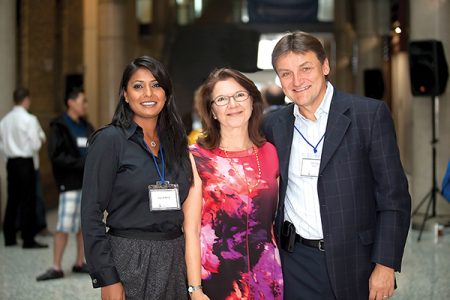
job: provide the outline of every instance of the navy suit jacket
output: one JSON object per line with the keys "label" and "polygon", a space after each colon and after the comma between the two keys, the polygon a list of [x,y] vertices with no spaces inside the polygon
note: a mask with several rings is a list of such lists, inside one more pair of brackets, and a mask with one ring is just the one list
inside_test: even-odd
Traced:
{"label": "navy suit jacket", "polygon": [[[410,222],[411,201],[408,189],[408,184],[400,160],[393,123],[387,106],[381,101],[343,93],[335,90],[333,95],[329,113],[321,159],[317,188],[323,229],[326,260],[331,283],[337,299],[368,299],[368,280],[376,262],[400,271],[402,258]],[[280,198],[275,225],[278,239],[284,218],[284,203],[288,181],[288,173],[290,154],[294,130],[293,103],[284,108],[268,115],[264,120],[263,129],[266,138],[276,146],[280,165]]]}

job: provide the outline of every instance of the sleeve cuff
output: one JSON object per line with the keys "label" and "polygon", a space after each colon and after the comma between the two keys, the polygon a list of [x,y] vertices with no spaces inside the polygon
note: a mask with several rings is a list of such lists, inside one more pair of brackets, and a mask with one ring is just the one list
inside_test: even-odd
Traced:
{"label": "sleeve cuff", "polygon": [[102,271],[90,273],[92,283],[94,288],[97,288],[105,286],[114,284],[121,281],[117,271],[115,267],[109,267],[111,268],[107,268],[100,270]]}
{"label": "sleeve cuff", "polygon": [[373,260],[371,261],[375,264],[379,264],[384,266],[387,267],[394,269],[395,272],[399,272],[400,274],[401,268],[400,264],[398,264],[393,261],[381,260],[383,259],[379,259],[377,260]]}

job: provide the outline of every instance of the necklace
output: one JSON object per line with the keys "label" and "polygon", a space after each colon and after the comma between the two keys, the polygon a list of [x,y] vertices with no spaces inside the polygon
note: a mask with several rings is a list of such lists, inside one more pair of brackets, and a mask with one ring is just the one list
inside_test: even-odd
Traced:
{"label": "necklace", "polygon": [[261,180],[261,167],[257,150],[255,146],[252,146],[253,152],[255,156],[258,169],[258,178],[256,183],[252,185],[250,183],[245,174],[245,170],[243,168],[244,173],[244,177],[242,177],[239,171],[235,168],[234,164],[229,156],[227,151],[224,148],[223,150],[228,161],[230,165],[234,171],[246,184],[250,193],[258,186]]}
{"label": "necklace", "polygon": [[148,135],[146,135],[150,141],[150,145],[153,149],[154,148],[157,146],[157,139],[154,139],[152,138]]}

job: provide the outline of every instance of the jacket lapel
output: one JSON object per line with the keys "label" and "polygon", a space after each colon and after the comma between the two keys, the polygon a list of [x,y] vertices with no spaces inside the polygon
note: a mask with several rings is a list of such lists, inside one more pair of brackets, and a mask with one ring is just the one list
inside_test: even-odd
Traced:
{"label": "jacket lapel", "polygon": [[341,93],[335,91],[333,95],[328,118],[325,137],[322,153],[320,169],[319,173],[321,174],[329,162],[343,138],[351,122],[350,118],[343,114],[350,108],[350,102],[344,99]]}

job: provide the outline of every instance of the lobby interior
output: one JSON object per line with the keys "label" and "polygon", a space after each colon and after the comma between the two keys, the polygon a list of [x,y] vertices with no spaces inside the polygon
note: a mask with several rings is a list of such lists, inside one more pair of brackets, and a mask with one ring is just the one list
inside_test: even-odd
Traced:
{"label": "lobby interior", "polygon": [[[438,95],[419,95],[411,81],[412,65],[410,46],[415,42],[425,41],[442,44],[445,56],[450,60],[450,0],[235,0],[229,1],[211,0],[1,0],[0,6],[0,119],[13,107],[12,94],[17,85],[30,89],[32,101],[30,112],[37,116],[44,131],[48,134],[50,120],[65,110],[63,99],[66,90],[74,86],[83,86],[89,103],[88,118],[97,128],[110,122],[118,99],[119,80],[125,65],[137,56],[150,55],[160,60],[168,67],[174,84],[178,110],[189,120],[194,92],[212,69],[221,66],[230,66],[244,72],[262,89],[277,83],[276,76],[270,65],[271,46],[286,31],[301,30],[317,35],[324,44],[331,63],[330,81],[336,89],[360,95],[370,96],[386,102],[392,113],[403,166],[408,177],[414,212],[401,272],[397,277],[398,289],[392,299],[450,299],[448,272],[450,268],[450,203],[437,191],[434,203],[428,196],[433,189],[433,176],[439,190],[450,158],[450,93],[448,88]],[[71,237],[63,265],[67,270],[66,279],[40,283],[34,278],[49,266],[52,256],[51,249],[26,251],[19,247],[5,248],[0,235],[0,299],[99,299],[99,289],[92,289],[89,276],[71,275],[70,270],[76,241]],[[40,151],[42,187],[47,211],[48,227],[51,233],[55,227],[58,196],[45,143]],[[0,158],[0,220],[2,224],[7,199],[5,159]],[[41,236],[37,239],[52,246],[52,236]],[[422,223],[424,228],[420,243],[418,239]],[[443,228],[437,236],[435,229],[439,224]],[[436,137],[433,143],[433,125]],[[433,148],[436,154],[433,165]]]}

